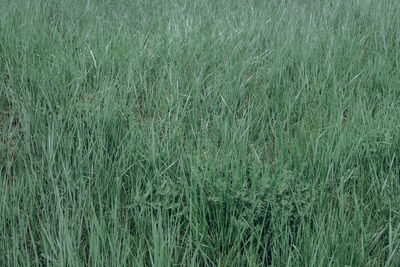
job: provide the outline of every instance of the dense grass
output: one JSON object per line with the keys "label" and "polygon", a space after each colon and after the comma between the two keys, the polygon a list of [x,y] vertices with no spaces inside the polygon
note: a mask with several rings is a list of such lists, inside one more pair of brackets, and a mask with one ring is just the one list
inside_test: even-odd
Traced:
{"label": "dense grass", "polygon": [[54,265],[67,266],[255,266],[259,265],[288,266],[400,266],[400,2],[391,0],[237,1],[232,0],[212,1],[88,1],[0,0],[0,266]]}

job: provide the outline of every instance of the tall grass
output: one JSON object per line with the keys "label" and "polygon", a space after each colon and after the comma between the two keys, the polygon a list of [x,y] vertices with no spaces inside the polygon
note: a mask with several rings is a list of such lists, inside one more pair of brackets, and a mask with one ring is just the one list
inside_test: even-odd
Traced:
{"label": "tall grass", "polygon": [[0,266],[176,266],[397,266],[400,262],[400,2],[390,0],[238,1],[229,0],[213,1],[88,1],[0,0]]}

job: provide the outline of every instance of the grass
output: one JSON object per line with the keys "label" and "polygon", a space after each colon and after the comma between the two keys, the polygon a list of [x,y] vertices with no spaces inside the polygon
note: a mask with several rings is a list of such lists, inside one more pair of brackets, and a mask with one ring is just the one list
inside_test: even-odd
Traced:
{"label": "grass", "polygon": [[400,3],[392,0],[236,1],[231,0],[179,1],[88,1],[0,0],[0,243],[0,266],[7,266],[300,266],[400,266]]}

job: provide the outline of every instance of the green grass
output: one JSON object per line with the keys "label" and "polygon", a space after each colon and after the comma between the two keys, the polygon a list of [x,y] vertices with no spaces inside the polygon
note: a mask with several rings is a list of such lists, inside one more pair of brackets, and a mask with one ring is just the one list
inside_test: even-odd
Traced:
{"label": "green grass", "polygon": [[0,1],[0,266],[342,266],[400,266],[400,2],[391,0],[238,1],[230,0],[179,1],[33,0]]}

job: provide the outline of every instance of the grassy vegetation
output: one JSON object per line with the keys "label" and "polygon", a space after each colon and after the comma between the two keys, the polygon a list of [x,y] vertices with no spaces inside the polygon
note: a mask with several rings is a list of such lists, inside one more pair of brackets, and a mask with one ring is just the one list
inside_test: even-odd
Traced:
{"label": "grassy vegetation", "polygon": [[95,0],[89,1],[0,0],[0,266],[32,266],[43,265],[66,266],[266,266],[400,266],[400,2],[391,0],[237,1],[232,0],[214,1],[117,1]]}

